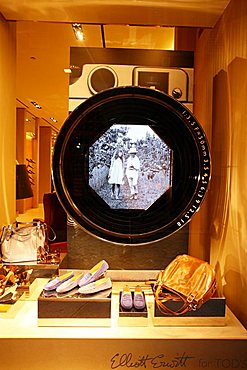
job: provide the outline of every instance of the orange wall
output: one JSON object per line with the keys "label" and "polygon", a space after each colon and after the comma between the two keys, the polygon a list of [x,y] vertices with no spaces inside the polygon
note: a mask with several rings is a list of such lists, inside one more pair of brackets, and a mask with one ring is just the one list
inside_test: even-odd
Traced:
{"label": "orange wall", "polygon": [[16,67],[15,62],[15,27],[13,23],[7,23],[0,14],[0,79],[1,83],[0,94],[0,228],[5,225],[14,221],[16,216],[16,208],[15,197],[16,187],[15,183],[16,169],[16,145],[15,141],[16,133],[16,120],[15,116],[16,112],[15,103],[16,96],[15,85],[15,71]]}
{"label": "orange wall", "polygon": [[191,225],[192,235],[196,236],[190,243],[190,250],[207,256],[210,252],[211,263],[216,267],[218,278],[219,290],[225,295],[228,305],[242,322],[247,327],[247,233],[247,79],[247,0],[232,0],[214,29],[203,31],[197,41],[195,56],[195,114],[204,127],[211,145],[212,161],[213,168],[210,189],[208,193],[207,200]]}

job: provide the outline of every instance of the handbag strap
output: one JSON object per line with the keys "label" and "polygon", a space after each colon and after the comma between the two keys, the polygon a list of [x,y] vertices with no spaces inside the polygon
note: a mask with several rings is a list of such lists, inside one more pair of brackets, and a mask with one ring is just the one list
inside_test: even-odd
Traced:
{"label": "handbag strap", "polygon": [[[1,244],[4,240],[8,239],[7,240],[13,235],[17,235],[19,236],[28,238],[31,234],[30,232],[30,228],[37,228],[34,230],[38,230],[38,229],[46,231],[46,224],[40,221],[22,222],[17,221],[12,224],[8,225],[8,226],[3,228],[2,238],[1,239]],[[20,225],[24,226],[19,228],[19,224]]]}
{"label": "handbag strap", "polygon": [[[49,225],[50,226],[46,225],[47,235],[47,237],[48,241],[52,242],[53,241],[56,239],[56,234],[52,227]],[[52,237],[50,237],[50,230],[52,233]]]}
{"label": "handbag strap", "polygon": [[0,245],[2,245],[2,244],[8,237],[8,240],[11,236],[12,230],[12,225],[7,225],[9,226],[4,226],[2,229],[1,239],[0,241]]}
{"label": "handbag strap", "polygon": [[[173,316],[178,316],[187,313],[188,311],[195,310],[196,308],[195,304],[193,304],[193,299],[191,300],[186,299],[185,297],[177,292],[171,292],[163,293],[163,285],[159,284],[158,285],[156,289],[155,287],[155,299],[156,303],[160,310],[160,311],[166,315]],[[174,301],[181,302],[182,305],[176,310],[173,310],[165,304],[169,301]]]}

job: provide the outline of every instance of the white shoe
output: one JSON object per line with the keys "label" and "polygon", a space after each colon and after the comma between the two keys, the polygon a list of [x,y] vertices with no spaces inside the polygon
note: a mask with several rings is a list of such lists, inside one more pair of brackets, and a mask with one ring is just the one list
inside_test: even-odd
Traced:
{"label": "white shoe", "polygon": [[66,281],[56,288],[56,292],[61,293],[67,292],[71,290],[80,284],[79,283],[79,282],[83,275],[83,273],[81,273],[77,275]]}
{"label": "white shoe", "polygon": [[103,278],[95,281],[80,288],[79,287],[78,293],[83,294],[91,294],[104,290],[109,289],[112,287],[112,283],[110,278],[109,277],[107,278]]}

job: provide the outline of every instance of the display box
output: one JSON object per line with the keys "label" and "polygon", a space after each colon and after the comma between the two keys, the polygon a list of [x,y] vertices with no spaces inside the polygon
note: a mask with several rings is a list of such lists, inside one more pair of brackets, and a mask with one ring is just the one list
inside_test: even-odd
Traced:
{"label": "display box", "polygon": [[11,287],[6,289],[4,294],[0,297],[0,318],[14,318],[22,307],[23,305],[23,300],[21,299],[23,295],[23,292],[17,292],[16,290],[16,286]]}
{"label": "display box", "polygon": [[106,291],[88,295],[83,295],[78,293],[78,289],[74,289],[73,291],[63,294],[58,294],[54,291],[41,293],[38,299],[38,326],[110,326],[111,322],[111,289]]}
{"label": "display box", "polygon": [[[199,309],[194,311],[190,311],[182,315],[178,316],[168,316],[164,314],[160,311],[155,299],[153,305],[153,325],[156,326],[224,326],[226,321],[225,317],[226,309],[226,301],[224,297],[214,296],[202,305]],[[168,307],[175,311],[181,306],[181,303],[172,301],[167,303]]]}
{"label": "display box", "polygon": [[[131,310],[127,310],[122,307],[120,303],[121,299],[121,296],[122,292],[120,292],[119,298],[119,302],[118,325],[121,326],[147,326],[148,324],[148,316],[147,303],[144,308],[144,309],[140,310],[136,310],[133,306]],[[132,299],[134,299],[134,292],[131,292],[132,295]],[[143,293],[146,303],[146,298],[144,292]]]}

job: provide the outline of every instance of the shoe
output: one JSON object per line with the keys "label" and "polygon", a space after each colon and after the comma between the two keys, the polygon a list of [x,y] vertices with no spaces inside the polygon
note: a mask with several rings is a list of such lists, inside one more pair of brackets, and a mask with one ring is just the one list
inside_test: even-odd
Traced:
{"label": "shoe", "polygon": [[97,264],[89,271],[85,273],[79,282],[79,286],[81,287],[88,284],[93,282],[97,280],[109,267],[108,263],[104,260],[102,260]]}
{"label": "shoe", "polygon": [[1,276],[0,281],[0,296],[2,296],[4,294],[6,286],[9,284],[10,285],[14,285],[15,281],[15,279],[14,272],[10,270],[6,276],[2,275],[0,275]]}
{"label": "shoe", "polygon": [[67,292],[71,290],[80,284],[79,283],[79,282],[83,275],[83,273],[81,273],[77,275],[72,277],[72,278],[64,282],[59,286],[56,288],[56,292],[59,293],[63,293]]}
{"label": "shoe", "polygon": [[130,287],[126,285],[123,289],[122,294],[121,292],[120,304],[122,308],[128,310],[132,309],[133,305],[133,301],[131,292],[129,288]]}
{"label": "shoe", "polygon": [[135,308],[135,309],[140,310],[144,309],[146,305],[144,295],[140,286],[136,286],[134,293],[134,297],[133,304]]}
{"label": "shoe", "polygon": [[63,275],[59,276],[58,276],[50,281],[45,285],[43,289],[47,291],[54,290],[63,283],[74,276],[74,272],[70,272]]}
{"label": "shoe", "polygon": [[81,294],[91,294],[104,290],[109,289],[112,287],[112,283],[110,278],[104,278],[97,280],[89,284],[83,286],[77,291]]}
{"label": "shoe", "polygon": [[10,304],[12,303],[12,299],[14,294],[15,293],[12,292],[8,293],[2,297],[0,299],[0,304]]}
{"label": "shoe", "polygon": [[137,200],[137,195],[134,195],[134,199]]}

